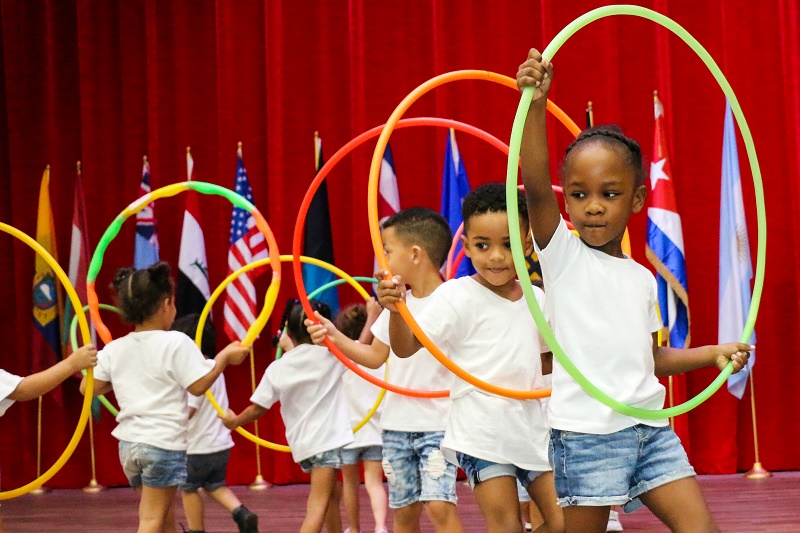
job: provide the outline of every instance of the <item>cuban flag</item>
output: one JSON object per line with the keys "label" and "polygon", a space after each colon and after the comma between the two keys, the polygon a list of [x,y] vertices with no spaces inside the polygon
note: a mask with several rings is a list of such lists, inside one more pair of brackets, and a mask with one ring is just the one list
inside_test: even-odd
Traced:
{"label": "cuban flag", "polygon": [[653,265],[657,273],[658,299],[663,325],[669,331],[669,345],[678,348],[688,347],[690,343],[690,319],[685,255],[681,221],[678,213],[667,150],[667,142],[664,134],[663,107],[656,95],[654,100],[655,114],[654,154],[650,171],[650,195],[652,199],[648,212],[648,222],[646,256]]}
{"label": "cuban flag", "polygon": [[[464,197],[471,191],[467,175],[458,147],[455,136],[455,130],[451,127],[448,132],[442,181],[441,204],[441,213],[447,220],[454,235],[463,222],[462,213],[462,204]],[[452,277],[457,278],[476,273],[469,258],[465,256]],[[454,259],[460,253],[462,246],[459,240],[453,253]]]}
{"label": "cuban flag", "polygon": [[[390,145],[387,143],[382,159],[379,180],[379,187],[378,210],[380,225],[391,216],[400,211],[400,203],[396,172]],[[377,272],[380,268],[375,257],[373,267],[373,272]],[[377,285],[373,285],[373,292],[377,292]]]}

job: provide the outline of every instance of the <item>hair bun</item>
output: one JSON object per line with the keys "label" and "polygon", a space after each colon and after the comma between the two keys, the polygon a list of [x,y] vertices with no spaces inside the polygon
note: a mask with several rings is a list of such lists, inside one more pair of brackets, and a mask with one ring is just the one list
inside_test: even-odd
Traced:
{"label": "hair bun", "polygon": [[131,267],[124,267],[118,269],[115,274],[112,283],[112,285],[117,293],[119,293],[120,289],[127,280],[136,270],[135,268]]}

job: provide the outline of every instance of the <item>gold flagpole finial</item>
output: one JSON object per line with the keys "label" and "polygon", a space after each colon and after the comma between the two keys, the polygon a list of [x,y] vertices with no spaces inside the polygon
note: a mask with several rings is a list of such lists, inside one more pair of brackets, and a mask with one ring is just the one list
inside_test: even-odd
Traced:
{"label": "gold flagpole finial", "polygon": [[314,135],[315,140],[319,138],[319,133],[320,132],[316,131],[315,130]]}
{"label": "gold flagpole finial", "polygon": [[191,155],[191,150],[190,146],[187,146],[186,148],[186,152],[187,156]]}
{"label": "gold flagpole finial", "polygon": [[81,161],[77,161],[76,165],[77,169],[77,174],[80,175],[82,170]]}
{"label": "gold flagpole finial", "polygon": [[148,157],[149,156],[145,155],[143,157],[143,162],[144,164],[148,163]]}
{"label": "gold flagpole finial", "polygon": [[658,91],[656,90],[653,91],[654,100],[657,100],[658,98]]}
{"label": "gold flagpole finial", "polygon": [[49,173],[51,169],[50,165],[48,165],[50,164],[46,165],[45,171]]}
{"label": "gold flagpole finial", "polygon": [[244,157],[243,156],[243,144],[240,140],[237,145],[237,156],[240,158]]}

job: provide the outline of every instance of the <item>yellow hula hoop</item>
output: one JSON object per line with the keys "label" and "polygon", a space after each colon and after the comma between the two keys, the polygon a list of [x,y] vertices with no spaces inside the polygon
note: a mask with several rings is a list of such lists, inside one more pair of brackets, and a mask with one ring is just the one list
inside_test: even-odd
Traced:
{"label": "yellow hula hoop", "polygon": [[[200,347],[203,328],[214,303],[226,287],[240,275],[249,271],[263,266],[270,265],[270,257],[245,265],[225,278],[210,296],[199,318],[195,341]],[[362,286],[351,276],[340,269],[324,261],[311,257],[301,256],[299,261],[323,268],[344,279],[366,300],[371,297]],[[236,431],[245,438],[260,446],[277,451],[286,452],[291,452],[291,447],[271,442],[257,436],[239,426]],[[375,403],[359,424],[352,429],[354,433],[363,427],[376,412],[385,395],[386,391],[382,389]],[[205,394],[211,404],[220,415],[226,415],[209,389]],[[291,255],[280,255],[280,262],[291,262],[295,258]],[[388,365],[385,375],[388,376]]]}
{"label": "yellow hula hoop", "polygon": [[[24,495],[40,487],[57,473],[69,459],[79,443],[86,426],[90,412],[94,386],[93,368],[88,368],[87,373],[86,390],[79,420],[75,431],[65,450],[53,465],[45,472],[33,481],[23,486],[13,490],[0,492],[0,500],[6,500]],[[87,319],[78,296],[67,275],[53,257],[34,239],[17,229],[4,223],[0,223],[0,230],[13,236],[25,243],[44,259],[52,269],[63,285],[74,307],[79,323],[84,344],[92,342]]]}

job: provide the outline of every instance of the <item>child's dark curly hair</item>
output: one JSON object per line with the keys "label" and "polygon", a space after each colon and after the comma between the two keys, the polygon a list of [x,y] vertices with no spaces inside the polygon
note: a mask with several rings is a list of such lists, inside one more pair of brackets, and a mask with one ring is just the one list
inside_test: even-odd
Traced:
{"label": "child's dark curly hair", "polygon": [[626,136],[620,127],[613,125],[601,125],[586,129],[567,147],[565,158],[562,164],[560,175],[562,180],[569,167],[570,153],[577,147],[593,142],[600,142],[610,147],[618,149],[624,157],[634,172],[634,187],[637,188],[644,184],[645,174],[641,149],[637,141]]}
{"label": "child's dark curly hair", "polygon": [[340,310],[334,322],[336,328],[349,338],[353,340],[358,340],[365,325],[367,320],[367,312],[365,304],[361,303],[354,303]]}
{"label": "child's dark curly hair", "polygon": [[[464,221],[464,232],[467,233],[470,219],[475,216],[490,213],[507,213],[506,188],[504,183],[496,182],[490,182],[477,187],[465,196],[462,205],[462,217]],[[526,228],[529,224],[529,220],[525,198],[521,191],[517,190],[517,205],[521,224]]]}
{"label": "child's dark curly hair", "polygon": [[[200,314],[196,313],[192,313],[176,319],[169,330],[175,331],[179,331],[187,335],[194,341],[196,336],[197,328],[199,324]],[[207,319],[204,323],[204,327],[201,339],[201,352],[206,356],[213,359],[216,354],[216,333],[211,320]]]}
{"label": "child's dark curly hair", "polygon": [[140,324],[144,322],[154,314],[165,299],[174,296],[174,285],[170,275],[170,266],[164,262],[159,262],[145,269],[137,270],[131,267],[117,269],[112,285],[117,295],[117,305],[121,309],[123,321],[130,324]]}
{"label": "child's dark curly hair", "polygon": [[[304,323],[306,315],[300,302],[296,301],[289,311],[285,323],[288,333],[295,345],[304,344],[312,344],[311,338]],[[324,317],[331,321],[332,315],[330,308],[326,303],[312,299],[310,302],[312,310],[318,312]]]}
{"label": "child's dark curly hair", "polygon": [[452,235],[450,227],[446,219],[439,213],[431,209],[423,207],[411,207],[400,211],[387,218],[382,224],[382,229],[394,228],[395,234],[409,246],[418,245],[426,252],[430,260],[438,270],[443,265],[446,259],[452,243]]}

